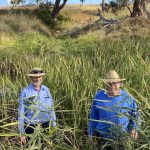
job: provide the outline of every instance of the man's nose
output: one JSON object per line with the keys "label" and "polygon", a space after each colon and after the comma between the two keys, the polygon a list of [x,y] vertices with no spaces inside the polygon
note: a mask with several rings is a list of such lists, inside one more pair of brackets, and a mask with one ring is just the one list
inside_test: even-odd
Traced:
{"label": "man's nose", "polygon": [[41,79],[37,78],[36,77],[35,81],[39,81]]}

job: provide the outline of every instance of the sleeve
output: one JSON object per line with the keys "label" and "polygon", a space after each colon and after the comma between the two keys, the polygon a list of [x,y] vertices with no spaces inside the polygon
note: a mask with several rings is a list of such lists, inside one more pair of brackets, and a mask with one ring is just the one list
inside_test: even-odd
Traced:
{"label": "sleeve", "polygon": [[24,98],[26,97],[25,91],[23,90],[20,95],[19,103],[18,114],[18,125],[20,133],[20,134],[24,134],[25,133],[24,129],[24,125],[25,113]]}
{"label": "sleeve", "polygon": [[96,103],[97,95],[96,95],[93,101],[93,102],[90,114],[90,119],[89,123],[88,132],[89,137],[92,137],[94,134],[94,129],[95,129],[97,124],[96,120],[100,119],[99,118],[99,113],[96,107]]}
{"label": "sleeve", "polygon": [[140,130],[140,124],[141,126],[140,117],[140,113],[139,113],[137,105],[135,100],[133,99],[132,101],[130,114],[131,116],[130,120],[129,121],[129,128],[130,132],[132,129],[139,130]]}
{"label": "sleeve", "polygon": [[52,126],[55,127],[56,125],[56,115],[54,109],[54,105],[52,97],[50,92],[48,88],[47,92],[48,90],[48,96],[50,99],[50,119],[52,122]]}

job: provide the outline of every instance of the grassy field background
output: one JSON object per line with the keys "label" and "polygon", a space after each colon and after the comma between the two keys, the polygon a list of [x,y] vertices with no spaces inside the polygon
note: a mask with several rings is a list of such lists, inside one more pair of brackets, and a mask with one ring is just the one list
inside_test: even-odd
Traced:
{"label": "grassy field background", "polygon": [[[103,83],[99,80],[104,77],[108,70],[113,69],[117,70],[121,77],[128,79],[122,87],[134,96],[137,102],[141,116],[141,125],[140,137],[137,141],[126,137],[124,144],[127,150],[148,150],[150,146],[150,93],[150,31],[149,20],[137,19],[130,19],[128,9],[123,9],[115,14],[109,13],[102,14],[108,19],[112,18],[121,20],[121,23],[117,25],[112,25],[106,28],[101,27],[99,30],[91,31],[81,35],[77,38],[71,38],[67,36],[60,36],[63,34],[69,32],[75,28],[80,28],[99,19],[96,15],[98,6],[92,5],[84,5],[81,7],[77,5],[68,5],[62,12],[58,24],[54,27],[50,27],[44,24],[39,18],[34,15],[29,15],[32,10],[27,13],[23,12],[15,13],[8,11],[9,8],[0,11],[0,87],[0,149],[14,150],[27,149],[40,149],[42,145],[40,138],[44,140],[44,147],[49,150],[51,149],[62,150],[96,150],[98,147],[96,140],[91,141],[88,137],[85,132],[89,122],[88,118],[92,100],[97,90],[103,88]],[[23,87],[27,86],[30,81],[25,75],[32,67],[41,67],[46,73],[44,80],[44,84],[50,88],[52,95],[54,99],[58,125],[55,129],[51,129],[44,135],[41,128],[37,126],[37,132],[31,137],[30,148],[27,146],[22,147],[19,142],[19,133],[17,125],[17,112],[19,92]],[[117,147],[117,142],[114,140],[113,144]]]}

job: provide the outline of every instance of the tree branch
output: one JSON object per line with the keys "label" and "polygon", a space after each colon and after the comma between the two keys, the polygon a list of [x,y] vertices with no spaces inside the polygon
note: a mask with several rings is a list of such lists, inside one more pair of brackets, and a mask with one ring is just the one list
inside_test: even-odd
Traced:
{"label": "tree branch", "polygon": [[60,6],[60,9],[62,9],[65,5],[67,1],[68,0],[63,0],[63,2]]}
{"label": "tree branch", "polygon": [[132,14],[132,12],[129,6],[127,4],[128,11],[129,9],[130,14]]}

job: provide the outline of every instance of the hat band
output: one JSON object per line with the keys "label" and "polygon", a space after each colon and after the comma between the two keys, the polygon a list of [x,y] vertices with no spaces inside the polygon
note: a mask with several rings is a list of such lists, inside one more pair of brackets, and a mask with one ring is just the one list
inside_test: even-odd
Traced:
{"label": "hat band", "polygon": [[39,74],[44,72],[41,70],[35,70],[30,73],[31,74]]}

